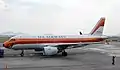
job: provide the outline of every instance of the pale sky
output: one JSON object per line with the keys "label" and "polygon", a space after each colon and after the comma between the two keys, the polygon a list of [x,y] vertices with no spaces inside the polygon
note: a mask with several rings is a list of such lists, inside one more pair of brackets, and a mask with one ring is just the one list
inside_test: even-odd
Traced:
{"label": "pale sky", "polygon": [[120,33],[119,28],[120,30],[120,0],[0,0],[0,33],[3,32],[13,31],[14,32],[19,32],[37,35],[44,34],[78,34],[79,31],[81,31],[86,34],[87,33],[89,33],[100,18],[100,17],[104,17],[106,18],[106,22],[104,30],[104,35],[115,35],[119,33]]}

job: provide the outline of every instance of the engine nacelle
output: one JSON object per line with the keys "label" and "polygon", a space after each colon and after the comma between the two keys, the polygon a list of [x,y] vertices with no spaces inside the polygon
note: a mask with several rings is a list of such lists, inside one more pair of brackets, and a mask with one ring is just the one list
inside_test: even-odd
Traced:
{"label": "engine nacelle", "polygon": [[47,46],[48,47],[44,47],[43,55],[54,55],[58,53],[58,51],[57,47]]}

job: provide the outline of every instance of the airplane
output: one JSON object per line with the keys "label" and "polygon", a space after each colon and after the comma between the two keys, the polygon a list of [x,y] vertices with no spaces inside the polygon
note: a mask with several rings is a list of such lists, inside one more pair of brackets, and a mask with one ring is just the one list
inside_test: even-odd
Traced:
{"label": "airplane", "polygon": [[8,40],[3,43],[3,46],[6,48],[16,50],[22,50],[21,54],[20,54],[22,58],[24,55],[24,50],[29,50],[34,49],[36,51],[42,51],[43,55],[48,56],[55,55],[59,53],[62,53],[62,56],[67,56],[67,52],[65,50],[69,48],[69,47],[74,48],[81,47],[92,44],[100,43],[100,42],[105,40],[106,38],[107,40],[107,36],[102,35],[105,22],[105,18],[103,17],[101,17],[99,21],[98,21],[96,25],[88,35],[48,35],[32,36],[16,36],[12,37]]}

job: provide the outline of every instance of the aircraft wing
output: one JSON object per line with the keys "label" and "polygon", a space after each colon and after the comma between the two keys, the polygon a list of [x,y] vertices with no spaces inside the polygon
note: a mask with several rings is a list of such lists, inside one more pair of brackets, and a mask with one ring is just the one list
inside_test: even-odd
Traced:
{"label": "aircraft wing", "polygon": [[89,42],[87,43],[80,43],[68,44],[64,44],[54,45],[54,47],[58,47],[59,50],[69,49],[73,48],[77,48],[82,47],[93,44],[104,44],[101,42]]}

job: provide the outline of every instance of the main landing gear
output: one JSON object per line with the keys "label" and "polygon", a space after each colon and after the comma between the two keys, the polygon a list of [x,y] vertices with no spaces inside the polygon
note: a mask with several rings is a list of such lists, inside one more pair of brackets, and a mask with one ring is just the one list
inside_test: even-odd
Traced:
{"label": "main landing gear", "polygon": [[24,55],[24,50],[22,50],[20,56],[23,57]]}
{"label": "main landing gear", "polygon": [[[62,52],[62,56],[67,56],[67,52],[65,50],[63,51]],[[23,57],[24,55],[24,50],[21,50],[20,56]]]}
{"label": "main landing gear", "polygon": [[67,52],[65,50],[62,52],[62,56],[67,56]]}

